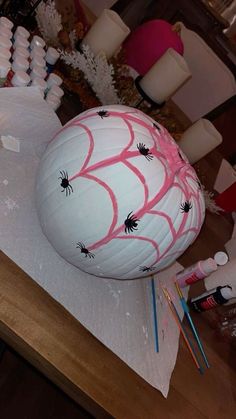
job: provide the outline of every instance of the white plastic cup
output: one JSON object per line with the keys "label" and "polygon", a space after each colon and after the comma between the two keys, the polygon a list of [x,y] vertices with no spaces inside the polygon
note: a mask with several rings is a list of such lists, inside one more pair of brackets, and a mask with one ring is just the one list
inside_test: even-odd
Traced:
{"label": "white plastic cup", "polygon": [[11,81],[12,86],[16,87],[20,87],[27,86],[30,82],[30,78],[28,74],[22,71],[16,71]]}
{"label": "white plastic cup", "polygon": [[11,30],[10,30],[7,28],[3,26],[0,26],[0,35],[5,37],[6,38],[10,40],[12,38],[12,34]]}
{"label": "white plastic cup", "polygon": [[51,108],[55,111],[59,108],[61,103],[60,99],[56,96],[52,94],[48,94],[46,98],[46,101]]}
{"label": "white plastic cup", "polygon": [[44,39],[36,35],[35,36],[34,35],[30,44],[30,49],[32,49],[36,46],[39,47],[44,48],[46,44],[44,40],[42,40]]}
{"label": "white plastic cup", "polygon": [[19,35],[23,37],[28,40],[28,39],[30,36],[30,34],[28,30],[27,30],[22,26],[18,26],[16,29],[15,33],[14,34],[14,39],[16,39]]}
{"label": "white plastic cup", "polygon": [[14,39],[13,48],[16,49],[18,47],[22,47],[26,49],[29,47],[29,43],[27,39],[20,35],[16,35],[18,36]]}
{"label": "white plastic cup", "polygon": [[48,93],[48,95],[52,94],[56,96],[60,99],[61,99],[64,94],[63,88],[62,90],[59,86],[55,85],[53,85],[50,89]]}
{"label": "white plastic cup", "polygon": [[22,57],[17,57],[13,60],[12,65],[12,70],[15,72],[19,70],[27,72],[25,71],[27,71],[29,67],[29,63],[28,60]]}
{"label": "white plastic cup", "polygon": [[11,55],[10,51],[6,48],[0,47],[0,57],[3,58],[8,61],[9,59],[10,61]]}
{"label": "white plastic cup", "polygon": [[44,59],[44,58],[41,57],[37,55],[35,56],[34,56],[30,64],[30,68],[32,69],[36,66],[41,67],[45,69],[46,63]]}
{"label": "white plastic cup", "polygon": [[31,50],[30,55],[31,59],[32,59],[36,56],[41,56],[39,57],[44,58],[46,54],[46,52],[42,47],[38,46],[33,46],[35,47]]}
{"label": "white plastic cup", "polygon": [[12,41],[11,43],[10,39],[7,38],[1,35],[0,36],[0,47],[6,48],[6,49],[10,50],[12,46]]}
{"label": "white plastic cup", "polygon": [[37,86],[44,97],[45,92],[47,88],[47,84],[46,81],[41,78],[37,78],[36,76],[36,78],[32,80],[31,85],[33,86]]}
{"label": "white plastic cup", "polygon": [[63,82],[62,78],[58,76],[58,75],[54,73],[50,73],[50,74],[47,80],[47,85],[49,89],[54,85],[61,86],[61,85]]}
{"label": "white plastic cup", "polygon": [[0,26],[2,26],[10,30],[12,30],[12,29],[14,25],[12,21],[7,18],[3,16],[1,17],[0,18]]}
{"label": "white plastic cup", "polygon": [[30,54],[28,50],[28,49],[21,47],[17,47],[14,51],[12,55],[12,58],[15,59],[17,57],[24,57],[22,58],[28,59]]}
{"label": "white plastic cup", "polygon": [[11,68],[11,66],[10,62],[4,59],[5,58],[0,58],[0,87],[2,87],[6,81],[7,75]]}
{"label": "white plastic cup", "polygon": [[45,79],[47,72],[46,74],[46,70],[41,67],[35,66],[31,71],[30,75],[31,79],[32,80],[36,78],[36,77],[39,78]]}

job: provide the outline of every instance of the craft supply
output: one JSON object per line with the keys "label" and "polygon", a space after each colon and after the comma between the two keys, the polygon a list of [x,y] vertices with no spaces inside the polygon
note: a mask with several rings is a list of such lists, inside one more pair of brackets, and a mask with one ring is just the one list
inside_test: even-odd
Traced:
{"label": "craft supply", "polygon": [[190,306],[193,310],[197,312],[201,312],[209,310],[216,307],[216,306],[225,304],[230,300],[234,298],[236,298],[236,294],[233,290],[231,286],[227,285],[223,286],[219,286],[216,288],[208,291],[197,297],[191,299],[190,302]]}
{"label": "craft supply", "polygon": [[10,50],[12,46],[12,41],[11,43],[10,39],[7,38],[1,35],[0,36],[0,47],[6,48],[6,49]]}
{"label": "craft supply", "polygon": [[27,72],[26,71],[28,70],[29,66],[29,61],[26,59],[22,57],[15,57],[12,63],[12,69],[14,72],[20,70]]}
{"label": "craft supply", "polygon": [[170,47],[161,57],[150,69],[144,76],[140,81],[139,85],[145,94],[153,101],[158,104],[161,104],[171,97],[191,76],[191,73],[186,62],[184,58],[174,50]]}
{"label": "craft supply", "polygon": [[45,60],[46,60],[46,64],[47,72],[50,73],[52,72],[56,63],[60,56],[60,54],[55,48],[49,47],[46,53]]}
{"label": "craft supply", "polygon": [[42,37],[35,35],[35,37],[34,35],[30,44],[30,49],[32,50],[35,46],[39,47],[44,48],[46,44]]}
{"label": "craft supply", "polygon": [[118,14],[112,10],[104,9],[101,14],[86,34],[81,43],[82,47],[88,45],[95,56],[100,52],[103,51],[108,59],[112,57],[118,49],[124,40],[129,34],[130,30],[122,20]]}
{"label": "craft supply", "polygon": [[12,29],[14,25],[12,21],[7,18],[3,16],[1,16],[0,19],[0,26],[3,26],[10,30],[12,30]]}
{"label": "craft supply", "polygon": [[47,85],[46,81],[41,78],[37,78],[37,77],[33,79],[30,85],[35,86],[37,86],[41,92],[44,97],[44,95],[47,89]]}
{"label": "craft supply", "polygon": [[216,261],[212,258],[208,258],[208,259],[200,261],[193,265],[176,274],[176,278],[178,283],[180,287],[184,287],[192,284],[206,277],[216,270],[217,270],[217,265]]}
{"label": "craft supply", "polygon": [[49,93],[46,97],[46,101],[51,108],[55,111],[59,108],[61,103],[60,99],[56,96],[52,94],[50,96]]}
{"label": "craft supply", "polygon": [[227,254],[228,253],[222,252],[224,251],[220,251],[218,252],[214,255],[214,259],[218,266],[222,266],[226,264],[228,262],[229,258]]}
{"label": "craft supply", "polygon": [[52,87],[54,85],[61,86],[62,82],[63,82],[62,78],[58,76],[58,75],[54,73],[50,73],[47,79],[47,84],[48,88]]}
{"label": "craft supply", "polygon": [[60,99],[61,99],[64,94],[64,92],[60,87],[56,85],[52,85],[50,89],[49,90],[48,95],[52,94],[56,96]]}
{"label": "craft supply", "polygon": [[16,49],[17,47],[21,47],[27,49],[29,47],[29,43],[27,39],[24,37],[20,35],[18,35],[14,40],[13,44],[13,48]]}
{"label": "craft supply", "polygon": [[155,347],[156,352],[159,352],[159,348],[158,329],[157,312],[156,299],[155,280],[153,276],[151,279],[151,283],[152,301],[153,319],[154,326],[153,324],[154,333]]}
{"label": "craft supply", "polygon": [[35,55],[32,59],[30,64],[30,68],[33,69],[33,68],[39,66],[37,67],[41,67],[45,69],[45,65],[46,63],[44,58],[38,55]]}
{"label": "craft supply", "polygon": [[195,338],[205,363],[208,369],[210,366],[204,350],[200,339],[193,321],[189,312],[189,308],[187,303],[179,286],[177,281],[175,281],[175,285],[180,298],[180,301],[185,315],[187,319],[193,334],[194,338]]}
{"label": "craft supply", "polygon": [[35,45],[31,51],[30,52],[30,56],[32,60],[35,56],[39,56],[43,58],[44,58],[46,54],[46,52],[42,47],[38,46]]}
{"label": "craft supply", "polygon": [[[224,266],[219,266],[216,272],[213,273],[210,277],[205,280],[205,285],[206,289],[210,291],[210,290],[219,286],[222,286],[226,284],[232,287],[233,293],[236,294],[236,258],[232,258],[231,260],[227,262]],[[236,302],[236,299],[231,299],[225,304],[232,304]]]}
{"label": "craft supply", "polygon": [[11,56],[11,52],[6,48],[0,47],[0,57],[8,61],[9,59],[10,61]]}
{"label": "craft supply", "polygon": [[47,74],[45,69],[41,67],[37,66],[36,66],[31,70],[30,75],[31,80],[32,80],[37,77],[38,78],[40,78],[45,79],[46,75]]}
{"label": "craft supply", "polygon": [[222,137],[221,135],[210,121],[206,119],[200,119],[192,125],[184,132],[182,136],[178,142],[178,144],[182,150],[188,158],[190,164],[193,164],[202,158],[209,153],[215,148],[222,142]]}
{"label": "craft supply", "polygon": [[14,34],[14,39],[16,39],[19,35],[23,37],[28,40],[28,39],[30,36],[30,34],[28,30],[27,30],[22,26],[18,26],[16,29],[16,30]]}
{"label": "craft supply", "polygon": [[12,136],[8,135],[6,136],[1,136],[1,143],[3,147],[4,148],[8,150],[16,152],[20,152],[20,143],[19,139],[16,138]]}
{"label": "craft supply", "polygon": [[27,73],[26,73],[22,71],[16,71],[13,76],[8,86],[9,87],[23,87],[28,85],[30,81],[30,78]]}
{"label": "craft supply", "polygon": [[12,33],[11,30],[8,29],[8,28],[1,26],[0,27],[0,36],[2,36],[8,39],[9,41],[12,37]]}
{"label": "craft supply", "polygon": [[173,316],[178,326],[186,344],[189,351],[195,364],[201,374],[203,372],[202,368],[198,360],[191,343],[185,330],[183,326],[182,325],[181,320],[176,309],[174,304],[171,298],[169,293],[168,293],[167,289],[162,287],[163,293],[166,299],[171,310]]}
{"label": "craft supply", "polygon": [[28,59],[30,54],[28,50],[28,49],[22,47],[19,47],[15,48],[15,49],[12,55],[12,57],[13,61],[16,57],[22,57],[26,59]]}
{"label": "craft supply", "polygon": [[6,81],[8,73],[10,70],[11,66],[10,62],[2,58],[0,58],[0,87],[3,87]]}

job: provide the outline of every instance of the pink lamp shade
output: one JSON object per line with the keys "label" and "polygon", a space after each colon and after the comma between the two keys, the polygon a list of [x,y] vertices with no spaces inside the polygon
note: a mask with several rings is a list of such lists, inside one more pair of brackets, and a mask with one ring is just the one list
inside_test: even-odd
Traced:
{"label": "pink lamp shade", "polygon": [[135,69],[140,75],[144,75],[166,51],[167,49],[172,48],[181,55],[183,55],[184,47],[179,34],[174,31],[172,25],[166,21],[162,20],[152,20],[143,24],[133,31],[123,44],[125,55],[126,64]]}

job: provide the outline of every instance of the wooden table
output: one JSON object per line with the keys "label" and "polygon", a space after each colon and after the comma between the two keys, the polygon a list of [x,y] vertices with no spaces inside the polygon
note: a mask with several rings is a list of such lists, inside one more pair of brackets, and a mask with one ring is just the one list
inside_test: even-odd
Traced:
{"label": "wooden table", "polygon": [[[171,387],[170,398],[166,401],[159,392],[146,382],[91,334],[70,314],[45,291],[4,254],[0,252],[0,337],[62,389],[77,402],[97,418],[113,417],[125,419],[144,418],[184,418],[193,419],[208,417],[201,413],[196,403],[192,403],[190,396],[185,396],[185,386],[186,380],[199,379],[191,362],[188,363],[188,356],[181,344],[181,352],[177,367],[180,371],[175,385]],[[232,231],[232,225],[227,218],[211,215],[207,216],[205,225],[199,237],[193,246],[185,253],[180,262],[186,265],[197,260],[202,257],[208,257],[229,239]],[[198,391],[204,393],[200,382]],[[182,369],[181,365],[188,365],[187,369]]]}

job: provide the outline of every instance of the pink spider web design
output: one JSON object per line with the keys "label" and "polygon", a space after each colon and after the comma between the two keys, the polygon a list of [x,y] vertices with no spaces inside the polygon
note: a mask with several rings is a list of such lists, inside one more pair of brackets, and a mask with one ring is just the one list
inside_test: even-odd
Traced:
{"label": "pink spider web design", "polygon": [[[192,231],[197,236],[201,228],[204,216],[204,212],[201,208],[201,203],[202,198],[201,191],[197,183],[197,177],[193,168],[182,158],[178,147],[165,128],[160,126],[158,130],[153,124],[153,120],[147,116],[146,118],[150,123],[143,120],[135,116],[135,112],[122,112],[110,110],[104,120],[110,117],[121,118],[126,125],[130,135],[129,141],[120,154],[110,157],[96,163],[89,165],[94,148],[94,139],[92,133],[85,121],[93,117],[101,118],[95,110],[91,110],[74,119],[63,127],[56,135],[52,141],[61,133],[69,127],[79,127],[86,132],[89,143],[89,150],[84,162],[79,172],[68,178],[70,184],[79,177],[91,180],[100,185],[108,194],[112,204],[113,214],[110,226],[105,236],[101,239],[87,246],[88,251],[93,251],[115,239],[124,240],[134,239],[147,242],[153,246],[156,256],[154,261],[150,266],[150,268],[171,255],[180,255],[190,243],[188,242],[186,246],[170,254],[170,250],[180,238]],[[124,223],[117,225],[118,217],[118,206],[115,194],[108,184],[93,174],[94,171],[103,168],[116,164],[117,163],[122,163],[134,173],[144,189],[144,202],[141,208],[139,208],[132,214],[139,220],[146,214],[158,215],[167,221],[172,238],[170,243],[161,255],[156,241],[145,236],[134,234],[123,234],[125,226]],[[149,153],[154,157],[149,163],[150,165],[157,158],[162,165],[165,175],[164,181],[161,187],[153,198],[149,200],[149,192],[145,178],[139,169],[133,165],[130,159],[138,156],[142,159],[146,157],[141,154],[139,150],[130,150],[130,146],[134,145],[135,137],[132,125],[133,122],[147,129],[153,141],[153,146],[149,149]],[[177,230],[175,228],[170,216],[164,212],[155,209],[155,205],[164,197],[167,192],[174,187],[180,189],[184,196],[183,203],[187,201],[191,203],[193,197],[197,207],[197,221],[196,226],[184,230],[190,213],[184,211],[182,220]],[[188,182],[189,179],[195,182],[197,188],[193,188]],[[178,183],[176,180],[176,174],[178,174]]]}

